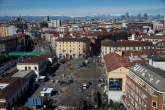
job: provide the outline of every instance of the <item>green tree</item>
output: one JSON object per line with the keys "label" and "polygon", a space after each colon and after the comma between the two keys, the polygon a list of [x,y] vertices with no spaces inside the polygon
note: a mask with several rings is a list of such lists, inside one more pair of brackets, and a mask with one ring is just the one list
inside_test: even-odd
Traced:
{"label": "green tree", "polygon": [[26,106],[25,107],[24,105],[23,110],[32,110],[32,109]]}
{"label": "green tree", "polygon": [[120,105],[120,103],[118,102],[113,102],[112,107],[114,110],[118,110],[117,109]]}
{"label": "green tree", "polygon": [[4,63],[6,61],[6,57],[4,55],[0,55],[0,64]]}

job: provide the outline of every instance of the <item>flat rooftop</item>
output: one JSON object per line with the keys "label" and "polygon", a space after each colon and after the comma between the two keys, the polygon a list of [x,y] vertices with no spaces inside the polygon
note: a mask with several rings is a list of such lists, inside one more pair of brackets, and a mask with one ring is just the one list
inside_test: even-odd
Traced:
{"label": "flat rooftop", "polygon": [[13,77],[17,77],[24,78],[29,75],[29,74],[33,72],[32,70],[26,71],[22,70],[20,71],[19,71],[12,76]]}

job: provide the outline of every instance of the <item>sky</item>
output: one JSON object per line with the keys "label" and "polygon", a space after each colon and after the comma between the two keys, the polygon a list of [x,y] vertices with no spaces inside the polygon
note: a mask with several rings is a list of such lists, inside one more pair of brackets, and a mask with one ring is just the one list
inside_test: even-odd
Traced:
{"label": "sky", "polygon": [[0,16],[68,16],[75,17],[79,16],[79,17],[83,16],[87,16],[106,15],[115,15],[117,16],[123,14],[127,12],[130,14],[134,14],[136,15],[139,13],[144,14],[142,13],[155,14],[153,15],[159,14],[164,15],[165,13],[165,0],[0,0]]}

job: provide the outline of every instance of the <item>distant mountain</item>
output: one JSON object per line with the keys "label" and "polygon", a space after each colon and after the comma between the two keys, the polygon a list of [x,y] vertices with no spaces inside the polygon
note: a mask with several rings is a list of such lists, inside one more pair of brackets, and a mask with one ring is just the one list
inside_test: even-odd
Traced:
{"label": "distant mountain", "polygon": [[[74,20],[72,19],[82,20],[95,19],[99,19],[112,18],[112,16],[90,16],[80,17],[76,17],[62,16],[49,16],[50,21],[51,20],[55,19],[68,20]],[[46,16],[0,16],[0,20],[11,20],[11,19],[19,17],[20,18],[24,20],[45,20]]]}
{"label": "distant mountain", "polygon": [[[63,16],[49,16],[50,21],[51,20],[55,19],[68,20],[75,20],[73,19],[80,20],[84,20],[99,19],[106,19],[115,18],[119,18],[122,16],[118,16],[104,15],[95,15],[97,16],[92,16],[78,17]],[[0,20],[10,20],[14,18],[18,18],[18,17],[24,20],[45,20],[46,18],[46,16],[0,16]],[[149,17],[148,15],[148,18],[152,18],[157,19],[163,18],[163,16],[154,16],[150,15]],[[129,16],[129,19],[136,19],[139,17],[137,16]]]}

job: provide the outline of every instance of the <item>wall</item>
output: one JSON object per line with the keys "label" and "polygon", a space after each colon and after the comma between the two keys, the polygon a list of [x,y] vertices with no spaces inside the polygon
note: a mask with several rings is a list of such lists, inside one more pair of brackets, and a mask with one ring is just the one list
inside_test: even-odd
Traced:
{"label": "wall", "polygon": [[11,36],[15,34],[16,34],[16,27],[14,26],[9,26],[8,28],[9,36]]}
{"label": "wall", "polygon": [[157,68],[159,68],[165,71],[165,67],[164,69],[165,65],[165,61],[153,61],[149,60],[151,61],[150,64],[151,65]]}
{"label": "wall", "polygon": [[89,53],[89,43],[87,42],[64,42],[64,44],[62,41],[58,42],[57,41],[56,54],[59,58],[60,54],[62,54],[62,57],[64,55],[66,57],[68,53],[69,56],[72,55],[72,58],[75,53],[75,57],[78,58],[80,54],[83,55],[87,55],[85,54]]}
{"label": "wall", "polygon": [[[109,71],[108,80],[109,82],[109,78],[122,78],[122,92],[125,92],[126,82],[126,75],[128,74],[129,70],[128,69],[124,67],[120,67],[120,68],[114,70],[110,72]],[[109,84],[109,83],[108,82],[108,84]],[[108,87],[109,87],[109,86],[108,85]]]}
{"label": "wall", "polygon": [[9,36],[8,27],[9,26],[1,26],[0,29],[0,37],[4,37]]}
{"label": "wall", "polygon": [[[143,105],[141,104],[145,104],[147,109],[148,110],[162,110],[162,105],[165,104],[165,101],[163,101],[163,94],[154,89],[151,88],[148,83],[147,83],[143,80],[139,78],[139,77],[135,75],[134,77],[133,77],[130,72],[128,76],[127,76],[126,93],[126,102],[129,102],[131,106],[132,106],[134,110],[139,110],[139,108]],[[157,103],[157,107],[153,107],[152,105],[152,101],[156,101]],[[144,93],[147,97],[146,102],[144,99],[143,95]],[[128,98],[129,96],[130,100],[128,100]],[[127,103],[126,105],[128,105]],[[131,104],[132,103],[134,104]],[[135,106],[136,105],[138,106]]]}
{"label": "wall", "polygon": [[[118,102],[122,99],[121,98],[125,91],[126,85],[126,75],[128,74],[129,70],[128,69],[124,67],[119,67],[121,68],[118,68],[110,72],[109,71],[108,78],[108,89],[107,93],[108,97],[108,103],[110,100],[111,99],[116,102]],[[122,80],[122,91],[109,90],[109,78],[121,78]]]}
{"label": "wall", "polygon": [[[40,69],[38,64],[17,64],[17,69],[20,70],[25,70],[25,68],[26,66],[28,71],[29,70],[28,67],[32,67],[31,68],[30,70],[34,70],[34,71],[37,76],[40,74],[39,71]],[[37,67],[37,70],[35,70],[35,67]]]}

